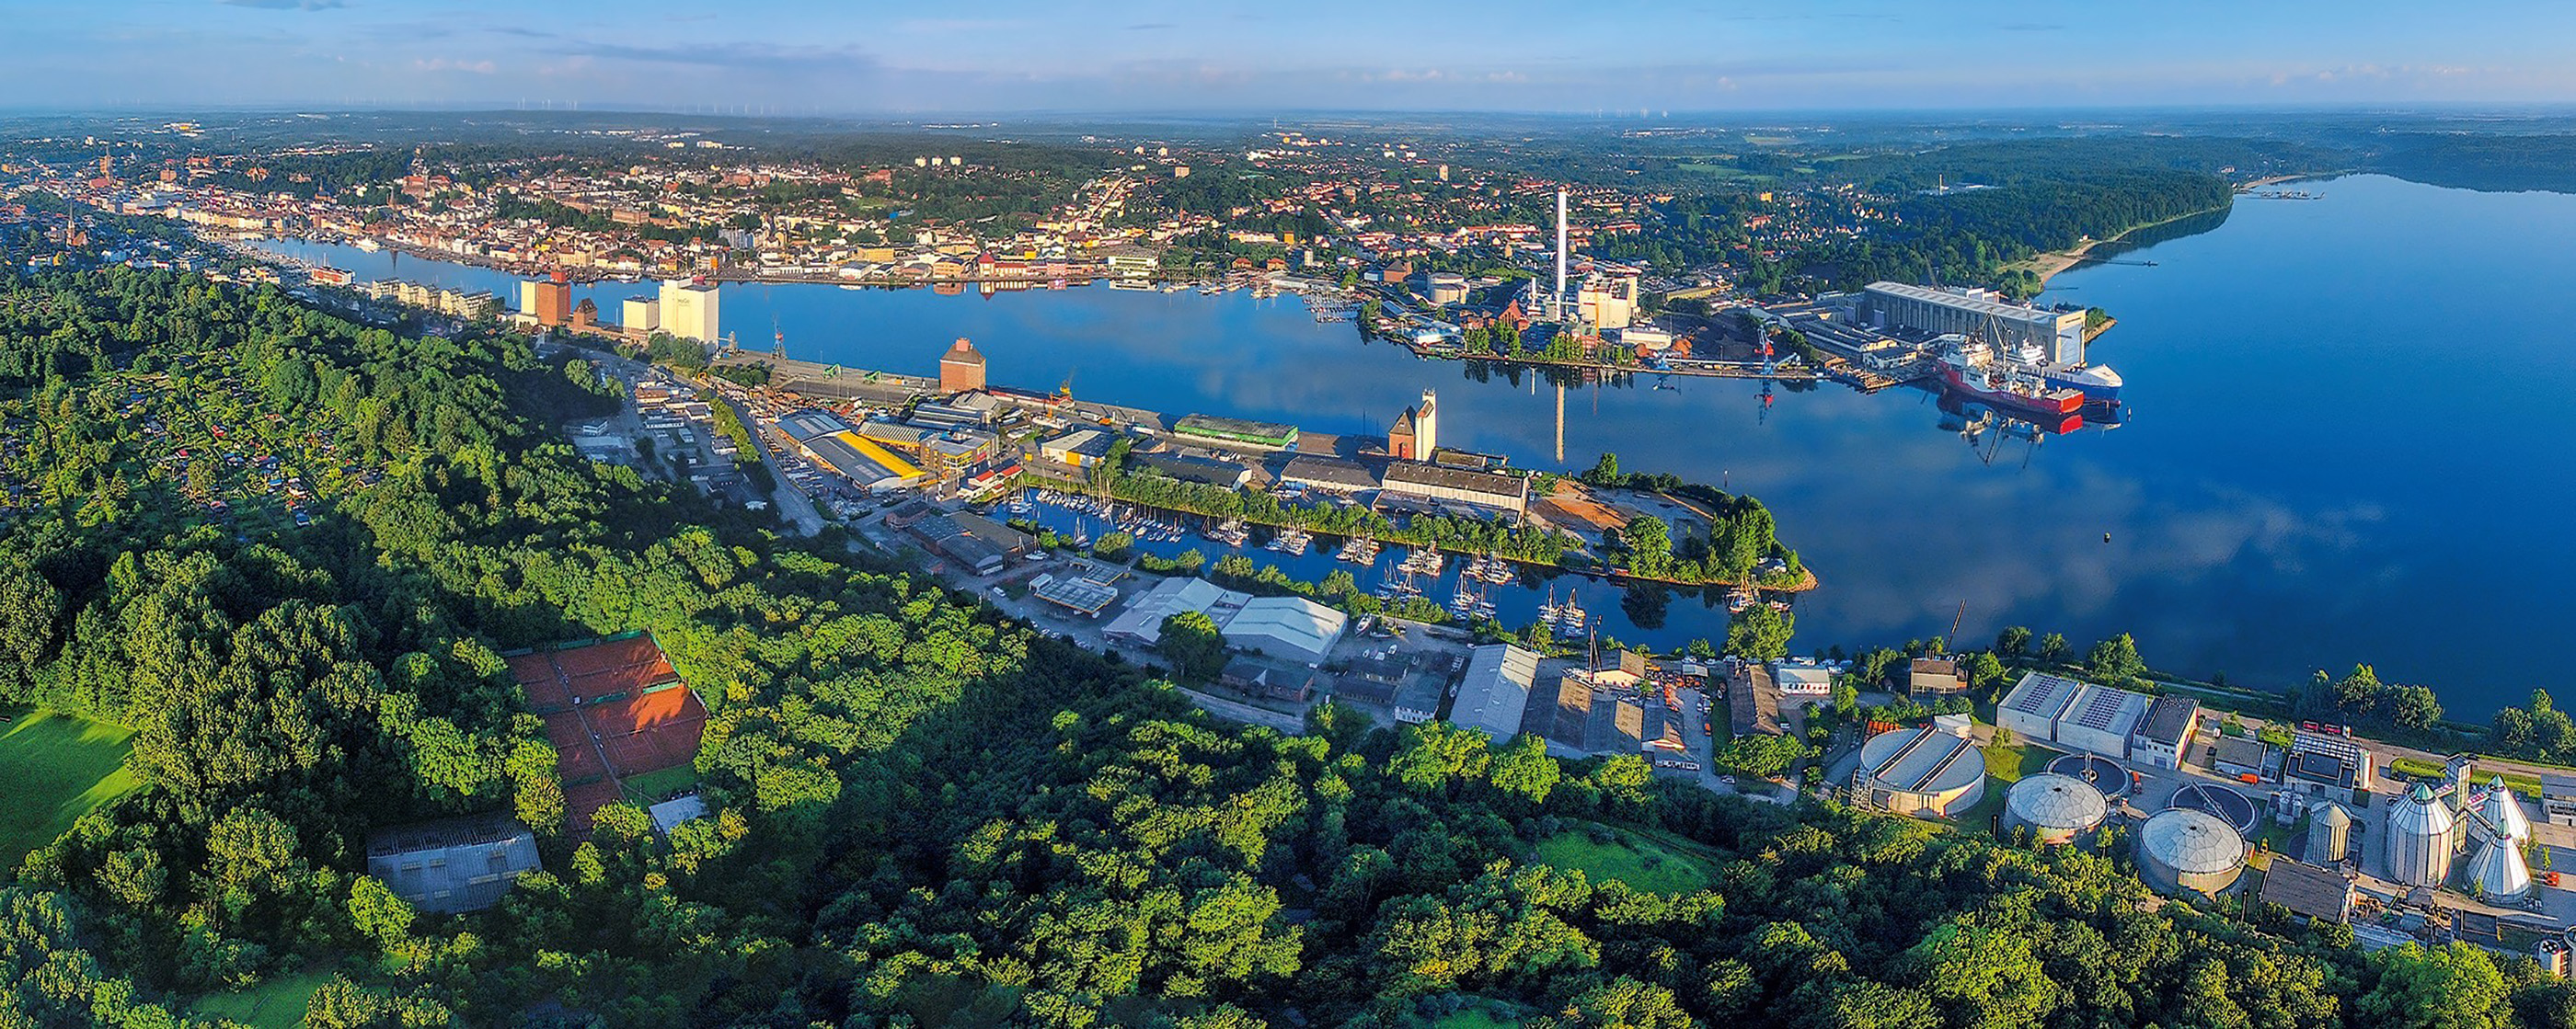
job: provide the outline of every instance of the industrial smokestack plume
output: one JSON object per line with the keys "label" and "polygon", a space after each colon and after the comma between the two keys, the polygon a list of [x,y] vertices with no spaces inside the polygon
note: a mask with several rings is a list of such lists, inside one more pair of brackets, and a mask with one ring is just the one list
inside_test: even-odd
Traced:
{"label": "industrial smokestack plume", "polygon": [[1561,188],[1556,194],[1556,260],[1555,291],[1550,307],[1556,314],[1557,320],[1562,321],[1561,313],[1566,292],[1566,281],[1568,258],[1567,205],[1567,192]]}

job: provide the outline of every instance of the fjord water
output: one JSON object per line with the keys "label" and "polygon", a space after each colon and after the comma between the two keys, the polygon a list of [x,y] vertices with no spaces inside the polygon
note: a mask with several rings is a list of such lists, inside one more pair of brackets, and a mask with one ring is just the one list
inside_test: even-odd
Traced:
{"label": "fjord water", "polygon": [[[957,296],[813,286],[726,286],[722,321],[750,349],[766,349],[775,325],[794,357],[927,374],[949,338],[967,335],[989,356],[994,382],[1138,407],[1292,421],[1312,432],[1377,433],[1425,387],[1440,391],[1443,444],[1506,454],[1521,466],[1581,468],[1614,451],[1626,469],[1667,471],[1760,496],[1825,586],[1798,600],[1798,647],[1859,646],[1947,634],[1964,603],[1960,640],[1974,646],[2007,624],[2063,633],[2079,649],[2110,633],[2132,632],[2155,667],[2274,686],[2369,661],[2385,679],[2431,684],[2457,716],[2478,717],[2566,677],[2559,643],[2575,612],[2576,547],[2566,532],[2576,500],[2576,383],[2575,196],[2451,191],[2376,176],[2300,185],[2321,200],[2241,200],[2220,226],[2058,275],[2045,299],[2102,306],[2121,320],[2092,352],[2127,378],[2128,425],[2033,441],[1949,430],[1928,393],[1779,390],[1766,410],[1758,383],[1682,378],[1567,390],[1564,464],[1553,459],[1555,393],[1547,384],[1361,343],[1348,323],[1317,323],[1297,300],[1085,289]],[[378,277],[515,292],[498,272],[333,246],[281,243],[277,249]],[[1584,598],[1609,635],[1663,647],[1724,634],[1725,613],[1700,597],[1674,597],[1659,626],[1639,629],[1598,584]],[[613,318],[617,299],[652,287],[611,283],[580,289]],[[1536,601],[1497,596],[1516,625]]]}

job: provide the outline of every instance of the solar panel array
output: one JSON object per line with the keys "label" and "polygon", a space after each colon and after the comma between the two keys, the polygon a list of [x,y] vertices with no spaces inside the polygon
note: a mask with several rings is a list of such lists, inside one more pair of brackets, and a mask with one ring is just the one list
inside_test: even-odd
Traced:
{"label": "solar panel array", "polygon": [[2011,706],[2016,710],[2035,714],[2050,715],[2063,704],[2065,694],[2080,685],[2073,680],[2051,675],[2033,673],[2030,678],[2031,689],[2014,700]]}
{"label": "solar panel array", "polygon": [[2075,719],[2075,724],[2096,731],[2107,731],[2121,714],[2127,694],[2106,688],[2094,691]]}

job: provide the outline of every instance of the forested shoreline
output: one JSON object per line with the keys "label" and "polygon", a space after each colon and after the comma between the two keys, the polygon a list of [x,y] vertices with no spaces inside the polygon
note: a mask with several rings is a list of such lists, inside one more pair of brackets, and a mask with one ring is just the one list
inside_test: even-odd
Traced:
{"label": "forested shoreline", "polygon": [[[16,510],[0,519],[0,697],[132,725],[136,786],[29,856],[0,890],[0,1025],[221,1025],[190,1013],[200,998],[302,976],[323,978],[305,1010],[310,1026],[1409,1026],[2456,1025],[2568,1025],[2576,996],[2536,967],[2464,947],[2359,954],[2347,929],[2294,927],[2280,911],[2157,906],[2119,857],[2028,850],[1820,802],[1782,809],[1654,778],[1638,757],[1568,763],[1438,724],[1390,730],[1327,705],[1300,737],[1212,722],[1141,669],[1074,648],[904,569],[853,556],[834,534],[803,541],[574,453],[557,428],[616,399],[584,361],[539,357],[522,337],[407,338],[302,308],[277,292],[118,270],[0,278],[0,407]],[[712,815],[660,838],[637,808],[610,806],[589,843],[568,841],[552,751],[498,655],[513,648],[632,630],[649,630],[713,711],[697,766]],[[538,831],[544,864],[489,912],[419,915],[362,873],[365,834],[413,818],[506,809]],[[183,432],[218,422],[222,438],[294,442],[310,524],[251,523],[211,502],[272,496]],[[1539,858],[1544,849],[1634,843],[1687,865],[1700,885],[1655,893]]]}

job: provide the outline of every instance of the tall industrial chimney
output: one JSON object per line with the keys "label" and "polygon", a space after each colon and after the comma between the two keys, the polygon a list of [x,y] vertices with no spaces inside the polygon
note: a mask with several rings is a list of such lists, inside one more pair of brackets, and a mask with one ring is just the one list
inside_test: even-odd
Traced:
{"label": "tall industrial chimney", "polygon": [[1562,323],[1568,261],[1567,197],[1566,190],[1560,189],[1556,196],[1556,261],[1555,290],[1550,306],[1552,315]]}

